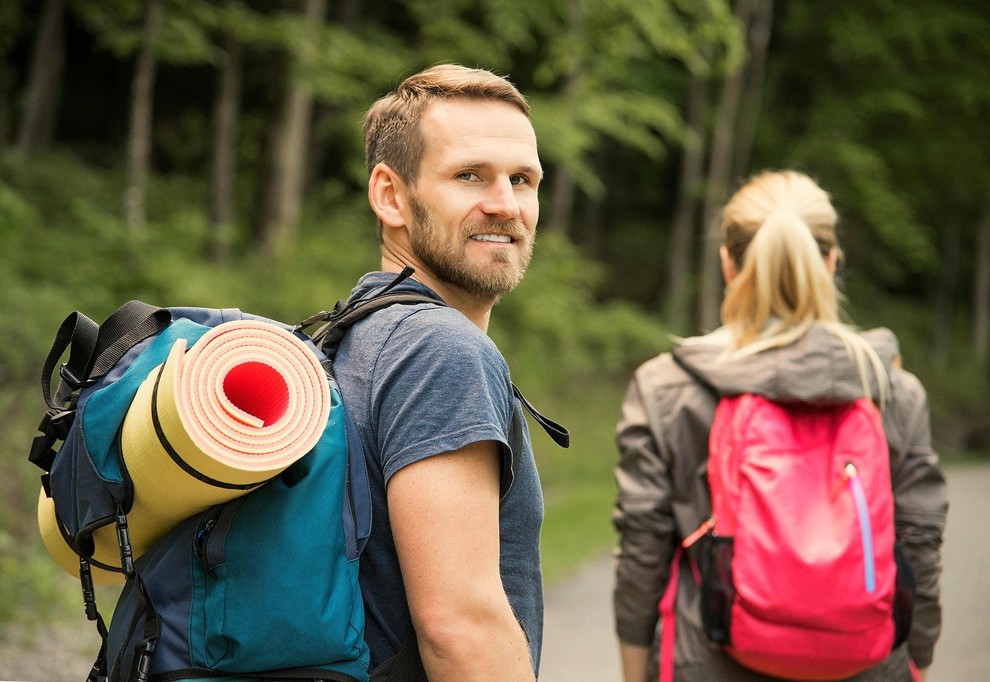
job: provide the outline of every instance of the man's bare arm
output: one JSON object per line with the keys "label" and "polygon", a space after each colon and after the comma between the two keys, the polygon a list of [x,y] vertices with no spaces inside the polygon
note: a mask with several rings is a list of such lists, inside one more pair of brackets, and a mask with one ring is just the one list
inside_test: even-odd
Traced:
{"label": "man's bare arm", "polygon": [[419,461],[400,470],[390,479],[387,490],[390,518],[408,601],[424,666],[431,682],[484,680],[531,681],[535,679],[527,641],[504,592],[499,569],[499,485],[500,467],[498,443],[484,441]]}

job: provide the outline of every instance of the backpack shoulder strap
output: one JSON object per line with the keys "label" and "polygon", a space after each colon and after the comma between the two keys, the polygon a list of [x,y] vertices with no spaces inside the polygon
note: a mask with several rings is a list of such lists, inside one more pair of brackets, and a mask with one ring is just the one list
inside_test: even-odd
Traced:
{"label": "backpack shoulder strap", "polygon": [[[321,321],[326,323],[311,335],[311,339],[324,354],[332,361],[335,356],[337,348],[347,330],[356,323],[375,312],[394,305],[430,304],[442,307],[448,307],[445,301],[416,292],[391,292],[393,288],[411,275],[415,271],[410,267],[406,267],[396,278],[380,291],[370,296],[348,303],[338,302],[331,311],[319,313],[299,323],[294,329],[299,330]],[[564,448],[569,448],[569,432],[564,426],[540,413],[525,397],[515,384],[512,385],[514,395],[556,444]]]}
{"label": "backpack shoulder strap", "polygon": [[[435,298],[422,294],[411,292],[395,292],[391,293],[381,293],[367,299],[362,299],[347,305],[340,302],[323,319],[327,322],[312,334],[311,339],[324,353],[328,358],[333,359],[344,335],[349,328],[369,315],[393,305],[411,305],[427,303],[443,307],[448,305]],[[298,326],[305,326],[306,320]]]}
{"label": "backpack shoulder strap", "polygon": [[525,397],[517,386],[513,382],[512,387],[515,396],[538,424],[542,427],[549,437],[559,446],[565,448],[569,448],[569,432],[564,426],[540,413]]}

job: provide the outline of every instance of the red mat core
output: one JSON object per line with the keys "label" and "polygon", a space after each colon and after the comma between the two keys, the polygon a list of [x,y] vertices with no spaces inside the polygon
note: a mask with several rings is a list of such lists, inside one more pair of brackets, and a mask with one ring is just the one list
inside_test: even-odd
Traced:
{"label": "red mat core", "polygon": [[228,399],[239,409],[263,421],[266,426],[278,421],[286,412],[289,400],[289,389],[282,375],[269,365],[258,362],[245,362],[230,369],[224,378],[223,390]]}

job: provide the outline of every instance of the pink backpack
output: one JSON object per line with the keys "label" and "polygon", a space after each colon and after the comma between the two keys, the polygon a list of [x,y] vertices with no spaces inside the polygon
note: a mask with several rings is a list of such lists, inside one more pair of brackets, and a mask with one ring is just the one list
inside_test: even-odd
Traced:
{"label": "pink backpack", "polygon": [[[685,548],[701,540],[693,553],[700,569],[702,618],[707,635],[743,666],[766,675],[795,680],[834,680],[849,677],[886,659],[909,631],[914,581],[906,561],[895,555],[894,509],[888,447],[877,408],[866,398],[834,407],[776,403],[756,394],[721,398],[710,433],[708,470],[713,512],[709,520],[682,543]],[[672,571],[671,584],[661,604],[667,646],[662,647],[661,681],[672,679],[676,571]]]}

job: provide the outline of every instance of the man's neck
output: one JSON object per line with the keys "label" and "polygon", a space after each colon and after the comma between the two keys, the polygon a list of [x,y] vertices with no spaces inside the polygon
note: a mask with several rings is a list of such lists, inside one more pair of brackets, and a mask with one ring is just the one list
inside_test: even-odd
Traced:
{"label": "man's neck", "polygon": [[415,280],[429,288],[437,294],[451,307],[457,310],[487,334],[491,311],[495,302],[479,299],[468,294],[458,287],[451,285],[436,278],[427,270],[414,264],[401,263],[387,255],[382,255],[381,268],[385,272],[398,274],[406,265],[411,265],[416,269],[410,278]]}

